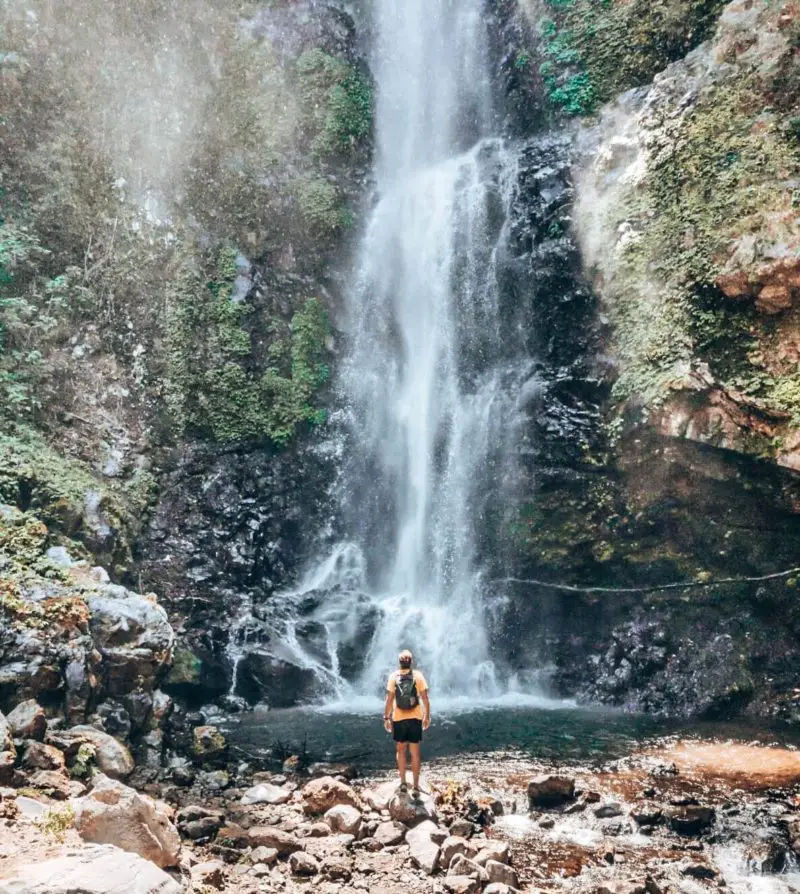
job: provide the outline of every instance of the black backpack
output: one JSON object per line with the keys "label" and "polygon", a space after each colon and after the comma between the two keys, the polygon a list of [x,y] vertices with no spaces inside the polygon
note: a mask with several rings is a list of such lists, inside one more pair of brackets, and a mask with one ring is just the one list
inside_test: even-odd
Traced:
{"label": "black backpack", "polygon": [[419,701],[416,684],[413,672],[409,674],[398,673],[396,678],[395,697],[396,706],[401,710],[410,710],[414,708],[418,705]]}

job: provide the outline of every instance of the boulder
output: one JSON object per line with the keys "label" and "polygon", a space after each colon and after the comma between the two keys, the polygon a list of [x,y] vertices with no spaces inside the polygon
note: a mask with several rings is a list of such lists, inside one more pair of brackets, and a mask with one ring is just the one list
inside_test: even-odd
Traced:
{"label": "boulder", "polygon": [[308,829],[308,836],[314,838],[319,838],[331,836],[331,829],[326,822],[318,822],[310,825]]}
{"label": "boulder", "polygon": [[458,836],[451,835],[442,843],[440,859],[441,865],[448,867],[455,856],[460,855],[466,856],[470,858],[474,858],[478,852],[478,848],[466,839]]}
{"label": "boulder", "polygon": [[280,787],[269,783],[260,783],[246,790],[240,802],[244,805],[263,803],[275,806],[281,805],[287,803],[292,797],[293,789]]}
{"label": "boulder", "polygon": [[715,818],[715,812],[713,808],[697,805],[686,805],[682,806],[670,807],[664,811],[664,815],[673,830],[684,835],[697,835],[712,825]]}
{"label": "boulder", "polygon": [[499,883],[491,883],[484,888],[483,894],[515,894],[516,889],[513,888],[505,884]]}
{"label": "boulder", "polygon": [[322,864],[322,873],[327,880],[345,882],[349,881],[352,875],[352,870],[350,865],[344,858],[333,856],[325,859]]}
{"label": "boulder", "polygon": [[[95,747],[95,761],[101,773],[113,779],[124,780],[134,771],[135,764],[130,752],[126,746],[112,736],[91,726],[85,725],[79,725],[67,731],[67,735],[71,735],[80,739],[80,744],[87,742]],[[65,736],[61,732],[60,737]]]}
{"label": "boulder", "polygon": [[177,865],[181,847],[179,834],[163,807],[148,797],[108,777],[101,776],[95,780],[92,791],[86,796],[72,801],[75,814],[75,827],[84,840],[96,843],[112,844],[126,851],[133,852],[163,868]]}
{"label": "boulder", "polygon": [[531,808],[557,806],[573,799],[575,792],[575,781],[573,777],[550,774],[544,774],[536,777],[528,783],[528,798]]}
{"label": "boulder", "polygon": [[402,824],[392,821],[387,821],[379,824],[375,831],[373,838],[383,846],[388,847],[399,844],[405,839],[406,829]]}
{"label": "boulder", "polygon": [[344,763],[315,762],[308,767],[307,772],[310,777],[315,778],[326,776],[339,777],[343,777],[348,780],[356,777],[357,773],[353,765]]}
{"label": "boulder", "polygon": [[348,804],[339,804],[327,810],[324,816],[325,820],[334,833],[340,833],[351,834],[357,837],[361,829],[362,823],[362,816],[360,811]]}
{"label": "boulder", "polygon": [[470,820],[463,818],[458,818],[450,825],[450,832],[452,836],[464,838],[470,838],[474,831],[474,825]]}
{"label": "boulder", "polygon": [[498,883],[506,885],[517,890],[520,886],[519,878],[515,870],[506,864],[493,860],[488,860],[484,867],[490,883]]}
{"label": "boulder", "polygon": [[380,812],[388,808],[389,802],[398,790],[399,781],[388,781],[377,786],[371,789],[367,789],[362,792],[362,797],[373,810]]}
{"label": "boulder", "polygon": [[408,845],[412,862],[429,875],[433,874],[439,865],[440,849],[439,845],[433,840],[433,836],[439,831],[435,823],[430,820],[424,820],[406,833],[406,841]]}
{"label": "boulder", "polygon": [[248,836],[251,846],[256,847],[264,847],[276,850],[280,856],[285,857],[303,849],[303,844],[292,834],[271,826],[260,826],[249,829]]}
{"label": "boulder", "polygon": [[27,743],[22,760],[23,769],[34,770],[63,770],[65,766],[65,758],[63,752],[56,748],[38,741],[32,740]]}
{"label": "boulder", "polygon": [[192,745],[191,749],[193,762],[198,765],[224,767],[227,761],[228,747],[223,734],[214,725],[205,725],[194,728],[192,734]]}
{"label": "boulder", "polygon": [[8,715],[7,719],[12,735],[17,738],[24,739],[43,740],[47,727],[47,719],[43,708],[33,699],[28,699],[18,704]]}
{"label": "boulder", "polygon": [[448,876],[443,879],[444,889],[452,894],[480,894],[482,887],[481,883],[476,879],[469,876]]}
{"label": "boulder", "polygon": [[658,824],[662,818],[662,809],[656,804],[649,802],[640,802],[631,808],[630,815],[639,826],[649,826]]}
{"label": "boulder", "polygon": [[425,821],[436,823],[437,815],[433,799],[427,794],[421,792],[419,800],[414,800],[409,792],[405,793],[398,791],[390,799],[387,806],[392,819],[407,826],[412,826]]}
{"label": "boulder", "polygon": [[790,846],[795,854],[800,855],[800,817],[791,819],[788,825],[788,833]]}
{"label": "boulder", "polygon": [[478,865],[483,866],[490,860],[506,864],[510,863],[510,846],[507,841],[493,840],[487,840],[483,842],[480,850],[474,860]]}
{"label": "boulder", "polygon": [[181,886],[160,869],[140,856],[109,846],[92,846],[73,853],[19,867],[14,875],[0,881],[0,894],[181,894]]}
{"label": "boulder", "polygon": [[304,802],[304,811],[308,814],[324,814],[333,807],[341,804],[345,804],[355,807],[359,807],[360,803],[356,792],[348,785],[328,776],[312,780],[302,789],[302,795]]}
{"label": "boulder", "polygon": [[212,816],[205,816],[205,817],[179,824],[178,827],[180,834],[184,837],[194,841],[211,838],[218,832],[221,826],[221,822],[220,818]]}
{"label": "boulder", "polygon": [[318,874],[320,866],[317,860],[311,855],[301,851],[291,853],[289,864],[292,874],[304,877],[309,877]]}

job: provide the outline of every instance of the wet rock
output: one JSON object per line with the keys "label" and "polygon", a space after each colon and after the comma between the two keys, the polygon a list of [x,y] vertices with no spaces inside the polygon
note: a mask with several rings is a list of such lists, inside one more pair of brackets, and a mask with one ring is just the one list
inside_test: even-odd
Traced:
{"label": "wet rock", "polygon": [[683,875],[696,879],[707,880],[716,878],[719,874],[716,870],[707,864],[699,863],[693,863],[683,867],[681,871]]}
{"label": "wet rock", "polygon": [[362,822],[362,816],[360,811],[348,804],[339,804],[327,810],[324,816],[326,821],[334,833],[340,833],[351,834],[357,837],[361,828]]}
{"label": "wet rock", "polygon": [[179,834],[162,805],[115,780],[101,776],[95,780],[92,790],[87,796],[74,800],[75,828],[84,840],[94,843],[116,845],[124,850],[136,853],[160,867],[165,868],[177,865],[181,847]]}
{"label": "wet rock", "polygon": [[210,766],[223,767],[227,764],[228,748],[224,735],[215,726],[209,725],[197,726],[193,731],[191,752],[193,761],[197,766]]}
{"label": "wet rock", "polygon": [[436,870],[439,864],[440,847],[433,839],[433,835],[439,831],[435,823],[427,818],[406,833],[406,841],[409,847],[409,851],[412,862],[427,874],[432,875]]}
{"label": "wet rock", "polygon": [[131,717],[123,705],[115,701],[108,701],[98,706],[96,714],[101,723],[103,730],[113,736],[126,741],[130,736],[132,728]]}
{"label": "wet rock", "polygon": [[607,803],[600,804],[592,809],[594,816],[598,818],[611,818],[623,815],[624,811],[622,805],[618,802],[605,802]]}
{"label": "wet rock", "polygon": [[381,822],[376,829],[373,836],[375,840],[385,847],[390,847],[399,844],[404,840],[406,832],[406,828],[401,824],[394,821]]}
{"label": "wet rock", "polygon": [[230,784],[230,774],[224,770],[214,770],[216,771],[203,772],[199,773],[196,778],[196,782],[200,785],[201,788],[211,792],[217,792],[226,789]]}
{"label": "wet rock", "polygon": [[16,738],[43,741],[47,727],[47,719],[43,708],[33,699],[28,699],[17,705],[7,716],[7,721],[12,735]]}
{"label": "wet rock", "polygon": [[244,805],[263,803],[275,806],[287,803],[292,797],[293,789],[281,787],[267,783],[260,783],[246,790],[240,802]]}
{"label": "wet rock", "polygon": [[191,867],[191,880],[193,885],[204,886],[208,886],[219,889],[223,888],[225,881],[225,872],[224,865],[217,861],[210,861],[197,864]]}
{"label": "wet rock", "polygon": [[529,782],[527,793],[531,808],[540,807],[556,806],[573,799],[575,790],[575,780],[571,777],[549,774],[537,776]]}
{"label": "wet rock", "polygon": [[476,879],[466,876],[446,876],[443,881],[443,885],[446,891],[450,892],[450,894],[480,894],[482,887],[481,883]]}
{"label": "wet rock", "polygon": [[503,884],[515,889],[520,888],[520,883],[516,871],[506,864],[493,860],[489,860],[485,865],[485,870],[490,883],[498,883]]}
{"label": "wet rock", "polygon": [[788,831],[789,843],[791,848],[795,854],[800,855],[800,817],[796,817],[789,821],[788,826]]}
{"label": "wet rock", "polygon": [[506,864],[510,863],[511,856],[509,843],[505,841],[495,840],[488,840],[483,842],[480,850],[475,858],[475,862],[482,867],[490,860]]}
{"label": "wet rock", "polygon": [[645,802],[634,805],[629,814],[639,826],[653,826],[658,824],[662,818],[662,810],[658,805]]}
{"label": "wet rock", "polygon": [[247,834],[252,847],[264,847],[276,850],[280,856],[284,857],[299,851],[303,850],[303,844],[292,834],[271,826],[259,826],[250,829]]}
{"label": "wet rock", "polygon": [[63,752],[52,746],[36,741],[30,741],[26,745],[22,760],[22,767],[29,770],[63,770],[65,766],[65,758]]}
{"label": "wet rock", "polygon": [[687,806],[669,807],[664,811],[664,815],[671,828],[682,835],[697,835],[712,825],[715,818],[715,812],[713,808],[697,805],[685,805]]}
{"label": "wet rock", "polygon": [[68,753],[76,753],[81,744],[87,742],[95,748],[95,762],[102,773],[114,779],[123,780],[130,776],[135,767],[134,761],[127,747],[109,734],[102,732],[91,726],[79,725],[63,733],[58,733],[58,738],[48,736],[48,741],[60,748],[59,742],[66,738]]}
{"label": "wet rock", "polygon": [[437,816],[435,805],[432,798],[421,791],[419,799],[413,799],[410,792],[405,793],[397,791],[388,802],[387,808],[392,819],[407,826],[411,826],[424,821],[436,822]]}
{"label": "wet rock", "polygon": [[301,851],[298,851],[291,854],[289,863],[292,874],[303,877],[310,877],[318,874],[320,867],[318,861],[311,855]]}
{"label": "wet rock", "polygon": [[12,876],[0,881],[0,894],[180,894],[181,886],[155,865],[135,854],[110,846],[84,848],[78,852],[22,866]]}

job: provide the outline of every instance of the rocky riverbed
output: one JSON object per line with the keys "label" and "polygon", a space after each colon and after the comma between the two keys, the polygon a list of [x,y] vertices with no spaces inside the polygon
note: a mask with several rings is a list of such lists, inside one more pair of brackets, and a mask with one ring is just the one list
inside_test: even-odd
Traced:
{"label": "rocky riverbed", "polygon": [[302,769],[290,758],[280,774],[229,761],[223,737],[213,726],[195,730],[195,764],[177,762],[168,772],[134,768],[123,745],[88,728],[53,732],[30,706],[2,722],[5,774],[0,792],[0,893],[138,894],[297,892],[428,892],[462,894],[508,894],[514,890],[598,894],[698,894],[728,887],[732,891],[800,891],[800,874],[794,871],[800,847],[800,752],[783,747],[704,740],[664,739],[605,764],[563,765],[504,752],[446,758],[429,764],[420,802],[400,793],[390,773],[361,779],[351,765],[316,764]]}

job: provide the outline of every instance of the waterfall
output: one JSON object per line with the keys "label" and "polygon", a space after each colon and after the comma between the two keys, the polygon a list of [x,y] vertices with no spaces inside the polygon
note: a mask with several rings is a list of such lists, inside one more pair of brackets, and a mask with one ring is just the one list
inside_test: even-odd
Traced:
{"label": "waterfall", "polygon": [[495,696],[506,686],[492,659],[479,542],[489,500],[495,498],[509,454],[519,383],[529,374],[530,360],[515,355],[501,326],[497,266],[507,240],[508,216],[516,181],[516,153],[494,134],[482,0],[375,0],[376,42],[373,63],[377,92],[376,201],[365,229],[349,289],[344,324],[348,351],[337,381],[348,433],[339,493],[346,536],[312,568],[299,587],[277,598],[276,614],[290,619],[282,641],[298,664],[314,671],[331,693],[378,693],[401,647],[411,648],[438,693]]}

